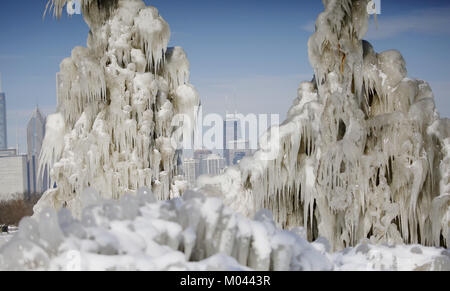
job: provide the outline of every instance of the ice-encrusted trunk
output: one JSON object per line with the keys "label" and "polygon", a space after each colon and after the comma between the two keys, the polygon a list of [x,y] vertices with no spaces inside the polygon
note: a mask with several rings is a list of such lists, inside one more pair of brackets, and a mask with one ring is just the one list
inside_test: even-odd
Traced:
{"label": "ice-encrusted trunk", "polygon": [[368,28],[367,0],[328,0],[323,2],[326,9],[317,19],[315,32],[308,42],[309,58],[315,72],[313,81],[300,83],[298,96],[284,123],[279,126],[280,137],[268,133],[268,139],[261,142],[280,150],[273,160],[268,160],[263,149],[252,157],[244,159],[238,167],[229,169],[224,175],[212,178],[203,178],[199,182],[203,192],[222,192],[227,204],[250,216],[263,207],[273,211],[276,221],[283,227],[305,226],[309,239],[314,240],[321,236],[328,238],[335,250],[354,245],[367,238],[376,243],[420,243],[424,245],[447,246],[449,239],[450,204],[449,172],[449,120],[439,120],[430,86],[424,81],[407,78],[406,64],[401,54],[394,50],[376,53],[370,43],[362,39]]}
{"label": "ice-encrusted trunk", "polygon": [[[51,169],[51,183],[57,187],[47,191],[35,209],[36,213],[48,206],[57,208],[68,207],[78,216],[84,203],[78,198],[85,188],[93,187],[105,198],[115,199],[129,191],[134,191],[141,187],[151,187],[159,199],[169,199],[178,194],[171,192],[176,167],[175,152],[172,138],[176,128],[170,124],[177,113],[194,118],[199,99],[197,91],[189,83],[189,62],[181,47],[168,48],[170,33],[169,26],[154,7],[147,7],[142,0],[80,0],[83,16],[90,29],[87,46],[74,48],[70,57],[62,61],[58,75],[58,102],[57,113],[48,117],[46,134],[40,160],[42,168],[47,167]],[[59,18],[67,0],[49,0],[47,9]]]}

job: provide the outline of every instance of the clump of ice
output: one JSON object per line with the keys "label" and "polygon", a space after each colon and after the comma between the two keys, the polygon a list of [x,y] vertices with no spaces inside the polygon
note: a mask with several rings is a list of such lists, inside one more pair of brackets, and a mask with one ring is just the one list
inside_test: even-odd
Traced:
{"label": "clump of ice", "polygon": [[373,243],[416,244],[431,246],[448,246],[450,217],[449,175],[450,171],[449,154],[450,125],[448,120],[440,120],[434,103],[432,90],[425,81],[407,78],[406,64],[400,52],[393,50],[377,53],[370,43],[362,39],[368,28],[367,0],[324,1],[325,10],[317,19],[315,32],[308,42],[309,58],[315,72],[313,81],[300,83],[297,100],[289,111],[287,120],[279,126],[280,137],[269,135],[268,144],[280,149],[274,159],[267,159],[263,149],[244,160],[236,167],[229,169],[222,176],[210,178],[204,177],[198,183],[205,193],[221,193],[227,205],[249,216],[266,207],[271,210],[278,225],[285,228],[304,226],[308,240],[312,241],[324,236],[330,241],[331,249],[337,250],[356,245],[366,238]]}
{"label": "clump of ice", "polygon": [[450,270],[450,254],[447,250],[428,247],[424,247],[420,245],[371,245],[367,243],[363,243],[355,247],[347,249],[331,255],[336,270],[339,271],[443,271]]}
{"label": "clump of ice", "polygon": [[198,270],[212,271],[219,270],[259,270],[263,271],[310,270],[450,270],[450,256],[447,250],[416,245],[376,246],[365,242],[353,248],[332,254],[330,244],[324,237],[310,244],[306,239],[304,229],[298,228],[289,231],[278,228],[273,220],[271,211],[266,210],[258,211],[253,221],[227,208],[219,198],[210,198],[195,192],[187,192],[183,197],[167,201],[159,201],[149,188],[140,188],[136,194],[123,195],[120,200],[104,200],[92,189],[88,189],[82,194],[86,202],[80,219],[75,219],[67,208],[58,212],[48,208],[38,216],[20,221],[19,231],[0,247],[0,270]]}
{"label": "clump of ice", "polygon": [[269,211],[260,212],[253,221],[231,211],[217,198],[208,198],[198,193],[188,191],[183,197],[158,203],[155,196],[149,188],[140,188],[136,194],[123,195],[120,200],[103,200],[93,189],[87,189],[82,195],[86,202],[79,220],[75,219],[67,209],[63,209],[58,213],[54,210],[46,209],[38,216],[21,220],[18,234],[0,248],[0,270],[245,270],[249,269],[260,270],[332,270],[332,264],[326,256],[318,251],[303,238],[293,233],[276,228]]}
{"label": "clump of ice", "polygon": [[[46,206],[57,209],[68,207],[78,217],[85,202],[80,196],[84,188],[93,187],[98,190],[101,197],[118,199],[123,192],[135,191],[141,187],[150,187],[159,199],[167,199],[178,196],[184,187],[179,182],[175,186],[176,165],[174,143],[176,127],[170,123],[176,114],[183,114],[189,117],[192,125],[196,116],[195,108],[199,103],[198,93],[189,82],[189,62],[182,47],[168,48],[170,33],[169,26],[154,7],[147,7],[142,0],[124,0],[104,1],[80,0],[82,11],[90,30],[87,47],[74,47],[71,56],[62,62],[58,76],[58,112],[48,118],[47,131],[40,160],[41,167],[50,169],[51,184],[57,187],[48,191],[37,206],[34,212],[41,212]],[[59,17],[67,0],[50,0],[47,8]]]}

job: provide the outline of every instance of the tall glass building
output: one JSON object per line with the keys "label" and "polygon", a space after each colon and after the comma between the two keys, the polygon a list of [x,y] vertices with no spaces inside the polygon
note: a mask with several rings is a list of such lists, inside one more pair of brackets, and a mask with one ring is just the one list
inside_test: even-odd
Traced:
{"label": "tall glass building", "polygon": [[0,76],[0,150],[6,150],[8,146],[7,143],[7,132],[6,113],[6,96],[2,89],[1,74]]}
{"label": "tall glass building", "polygon": [[228,113],[224,122],[223,129],[223,156],[225,159],[226,166],[228,166],[232,165],[232,160],[230,157],[230,152],[229,143],[232,141],[238,140],[239,136],[239,120],[235,118],[232,118],[232,115],[228,116]]}
{"label": "tall glass building", "polygon": [[29,185],[30,193],[42,193],[48,189],[47,176],[46,172],[42,173],[41,177],[38,176],[39,169],[39,165],[38,161],[42,146],[43,140],[45,136],[45,123],[46,119],[37,107],[33,112],[27,126],[27,153],[28,161]]}

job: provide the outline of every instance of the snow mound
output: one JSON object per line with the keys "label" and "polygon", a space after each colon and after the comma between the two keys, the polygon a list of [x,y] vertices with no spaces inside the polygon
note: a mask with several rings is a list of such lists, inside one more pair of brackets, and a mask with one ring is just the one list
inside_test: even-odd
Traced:
{"label": "snow mound", "polygon": [[187,192],[183,197],[159,203],[149,189],[141,188],[136,195],[130,194],[122,196],[120,200],[103,200],[93,189],[88,189],[81,194],[85,203],[80,220],[74,219],[67,208],[58,212],[46,208],[38,217],[22,219],[18,233],[7,243],[0,248],[0,270],[6,270],[250,270],[331,270],[332,265],[325,255],[316,250],[303,238],[295,233],[277,229],[269,211],[262,211],[257,214],[254,220],[250,220],[224,206],[219,198],[207,198],[195,192]]}
{"label": "snow mound", "polygon": [[47,208],[37,217],[23,219],[16,234],[0,247],[0,270],[189,270],[193,271],[242,270],[276,271],[295,270],[450,270],[450,256],[447,250],[417,246],[376,246],[365,244],[333,254],[329,253],[330,245],[326,239],[320,238],[312,244],[306,241],[306,233],[301,227],[288,231],[277,228],[269,210],[262,210],[251,220],[230,210],[217,198],[209,198],[195,192],[188,192],[181,198],[158,202],[150,190],[141,187],[136,195],[132,194],[123,195],[120,200],[104,200],[91,188],[82,193],[84,204],[81,219],[74,219],[68,209],[63,209],[58,212]]}
{"label": "snow mound", "polygon": [[364,243],[352,248],[350,248],[338,253],[331,255],[336,270],[339,271],[426,271],[450,271],[450,251],[437,248],[425,247],[418,245],[372,245]]}

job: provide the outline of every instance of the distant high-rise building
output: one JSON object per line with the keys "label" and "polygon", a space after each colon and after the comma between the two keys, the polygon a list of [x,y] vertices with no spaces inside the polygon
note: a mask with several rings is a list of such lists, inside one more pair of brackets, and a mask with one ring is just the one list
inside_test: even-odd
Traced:
{"label": "distant high-rise building", "polygon": [[241,160],[247,156],[249,155],[245,152],[241,152],[243,151],[234,153],[233,162],[234,166],[235,165],[239,164]]}
{"label": "distant high-rise building", "polygon": [[6,150],[0,150],[0,158],[5,157],[9,157],[18,155],[17,154],[17,150],[15,149],[8,149]]}
{"label": "distant high-rise building", "polygon": [[176,167],[175,172],[175,176],[183,175],[183,159],[182,161],[183,155],[183,150],[181,149],[177,149],[175,152]]}
{"label": "distant high-rise building", "polygon": [[195,187],[197,178],[197,171],[199,163],[199,160],[193,159],[184,159],[183,164],[184,176],[186,180],[191,188]]}
{"label": "distant high-rise building", "polygon": [[204,174],[206,174],[206,159],[210,154],[211,156],[212,152],[211,150],[204,149],[202,150],[196,150],[194,153],[194,160],[198,161],[197,162],[196,174],[196,178]]}
{"label": "distant high-rise building", "polygon": [[239,163],[244,157],[252,155],[253,151],[250,149],[250,145],[249,141],[243,140],[233,140],[228,143],[228,148],[229,148],[228,152],[231,165],[235,165]]}
{"label": "distant high-rise building", "polygon": [[198,177],[205,175],[216,175],[220,174],[225,167],[225,162],[223,158],[218,155],[214,154],[209,150],[198,150],[200,151],[195,151],[193,159],[184,159],[183,163],[184,177],[187,182],[191,188],[195,187]]}
{"label": "distant high-rise building", "polygon": [[27,157],[24,155],[18,155],[15,149],[11,149],[9,150],[0,150],[0,201],[21,198],[23,198],[29,191],[27,183]]}
{"label": "distant high-rise building", "polygon": [[223,132],[224,130],[223,137],[223,156],[225,159],[226,165],[228,166],[232,164],[232,160],[230,156],[230,152],[229,143],[232,141],[238,140],[239,138],[239,120],[235,118],[231,118],[231,117],[227,115],[225,122],[224,120]]}
{"label": "distant high-rise building", "polygon": [[205,159],[210,155],[212,154],[212,151],[207,149],[202,149],[204,150],[196,150],[194,153],[194,159],[200,160]]}
{"label": "distant high-rise building", "polygon": [[0,150],[4,150],[7,149],[8,145],[7,140],[7,127],[6,108],[6,96],[4,92],[3,93],[1,76],[0,74]]}
{"label": "distant high-rise building", "polygon": [[37,107],[33,112],[27,126],[27,154],[28,176],[28,187],[31,193],[41,193],[48,189],[48,180],[46,172],[42,173],[41,177],[38,176],[39,166],[39,156],[41,151],[43,140],[45,136],[45,118]]}
{"label": "distant high-rise building", "polygon": [[212,175],[217,175],[221,174],[225,166],[224,164],[225,164],[224,158],[221,157],[215,154],[211,154],[205,159],[206,169],[205,174]]}

